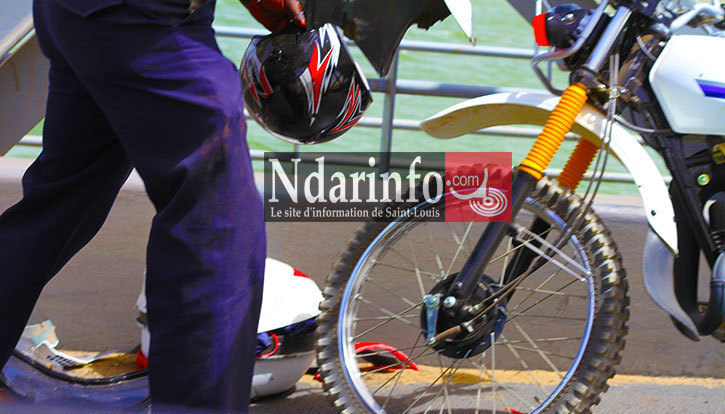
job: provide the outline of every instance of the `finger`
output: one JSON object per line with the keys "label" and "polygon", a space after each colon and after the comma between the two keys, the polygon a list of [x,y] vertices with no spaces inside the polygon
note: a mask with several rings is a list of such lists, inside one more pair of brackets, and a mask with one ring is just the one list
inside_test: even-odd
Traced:
{"label": "finger", "polygon": [[306,21],[302,10],[302,6],[298,0],[285,0],[285,10],[292,19],[295,24],[301,27],[306,27]]}

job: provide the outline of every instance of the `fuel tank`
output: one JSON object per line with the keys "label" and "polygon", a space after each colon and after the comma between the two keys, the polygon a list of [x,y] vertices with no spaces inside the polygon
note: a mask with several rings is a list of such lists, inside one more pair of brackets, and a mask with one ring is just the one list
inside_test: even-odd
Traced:
{"label": "fuel tank", "polygon": [[652,67],[649,77],[653,90],[671,127],[675,132],[683,134],[698,134],[725,135],[725,38],[690,35],[679,35],[671,38]]}

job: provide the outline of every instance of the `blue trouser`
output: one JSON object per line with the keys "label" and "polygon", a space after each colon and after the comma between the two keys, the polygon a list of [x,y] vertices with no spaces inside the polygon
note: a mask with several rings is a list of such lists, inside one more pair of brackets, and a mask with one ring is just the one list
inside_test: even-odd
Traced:
{"label": "blue trouser", "polygon": [[0,216],[0,367],[6,362],[45,284],[94,236],[104,222],[118,192],[132,168],[136,168],[157,211],[151,227],[147,253],[148,322],[152,338],[150,348],[150,386],[153,403],[246,411],[254,362],[265,255],[265,240],[262,204],[254,183],[246,139],[239,78],[233,64],[220,54],[211,26],[215,1],[209,0],[183,21],[158,17],[143,6],[148,0],[130,0],[85,15],[70,11],[57,0],[34,0],[35,29],[43,52],[51,59],[50,86],[44,129],[44,150],[23,177],[24,198]]}

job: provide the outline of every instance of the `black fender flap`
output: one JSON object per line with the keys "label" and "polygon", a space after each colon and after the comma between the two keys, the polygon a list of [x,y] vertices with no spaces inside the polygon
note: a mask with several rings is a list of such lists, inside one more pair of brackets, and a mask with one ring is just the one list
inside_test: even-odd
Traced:
{"label": "black fender flap", "polygon": [[383,76],[388,73],[396,51],[404,35],[410,26],[416,24],[421,28],[426,29],[451,14],[443,0],[302,0],[308,28],[317,28],[329,22],[333,23],[341,27],[348,38],[354,40],[379,74]]}

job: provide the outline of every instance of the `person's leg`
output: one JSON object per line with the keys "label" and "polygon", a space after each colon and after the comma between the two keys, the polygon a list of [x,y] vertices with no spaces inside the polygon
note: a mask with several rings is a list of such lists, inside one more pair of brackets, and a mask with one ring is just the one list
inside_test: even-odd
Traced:
{"label": "person's leg", "polygon": [[[240,82],[234,65],[222,56],[216,44],[211,26],[213,0],[209,0],[180,26],[153,19],[127,3],[119,12],[110,11],[84,19],[58,11],[54,40],[105,113],[132,161],[141,176],[157,212],[152,225],[148,249],[147,278],[148,319],[151,338],[149,366],[152,404],[182,405],[246,411],[254,363],[265,254],[265,243],[262,204],[254,183],[246,140]],[[88,39],[81,50],[75,46],[79,39]]]}
{"label": "person's leg", "polygon": [[118,192],[131,170],[129,161],[104,116],[72,73],[60,62],[52,61],[50,73],[50,87],[43,133],[43,151],[23,176],[23,199],[0,216],[0,341],[0,367],[4,366],[18,340],[44,285],[55,275],[66,262],[94,236],[104,221]]}

